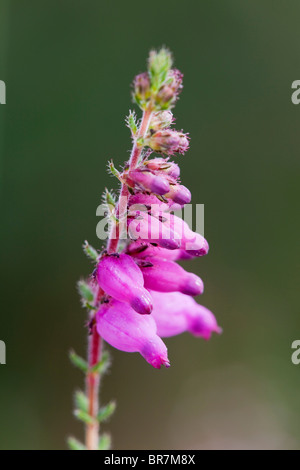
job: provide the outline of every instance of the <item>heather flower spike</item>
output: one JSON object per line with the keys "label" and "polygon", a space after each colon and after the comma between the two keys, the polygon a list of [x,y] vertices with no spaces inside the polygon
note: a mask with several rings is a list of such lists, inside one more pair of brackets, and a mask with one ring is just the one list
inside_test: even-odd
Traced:
{"label": "heather flower spike", "polygon": [[[176,335],[186,331],[197,337],[209,339],[213,333],[221,332],[213,313],[196,302],[193,297],[202,294],[204,289],[202,281],[196,274],[186,271],[176,261],[207,255],[209,247],[204,237],[192,231],[183,220],[172,213],[191,201],[191,192],[180,181],[180,169],[176,160],[178,154],[183,155],[189,148],[189,135],[174,128],[174,117],[171,110],[175,105],[182,88],[183,76],[180,71],[174,68],[171,54],[165,47],[158,51],[152,50],[149,56],[147,70],[136,76],[133,82],[133,99],[142,112],[141,119],[131,110],[126,119],[133,144],[129,160],[118,170],[111,160],[108,165],[109,173],[117,179],[121,185],[118,198],[106,188],[103,197],[106,217],[105,221],[109,227],[109,235],[106,245],[99,250],[85,242],[83,250],[94,264],[93,274],[86,280],[79,280],[78,287],[83,306],[88,310],[88,358],[84,360],[72,351],[69,358],[86,376],[86,391],[75,393],[75,416],[85,424],[86,431],[84,444],[73,438],[69,439],[69,448],[79,450],[100,450],[109,449],[111,439],[105,434],[100,434],[101,423],[113,414],[116,405],[113,401],[100,408],[98,401],[100,377],[108,370],[110,362],[104,342],[122,351],[139,353],[146,362],[156,369],[170,366],[166,346],[161,338]],[[170,160],[171,155],[175,161]]]}

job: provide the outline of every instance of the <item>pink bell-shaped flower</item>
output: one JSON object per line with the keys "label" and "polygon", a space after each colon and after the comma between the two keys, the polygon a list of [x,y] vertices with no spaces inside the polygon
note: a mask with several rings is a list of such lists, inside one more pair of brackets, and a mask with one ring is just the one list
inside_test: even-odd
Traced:
{"label": "pink bell-shaped flower", "polygon": [[191,201],[191,194],[189,190],[189,189],[182,185],[176,184],[172,184],[171,186],[170,184],[170,188],[169,192],[165,193],[165,197],[170,198],[175,203],[177,203],[181,205],[189,204]]}
{"label": "pink bell-shaped flower", "polygon": [[155,174],[150,171],[143,171],[139,169],[134,170],[129,172],[128,177],[136,184],[140,187],[145,190],[159,195],[163,195],[169,192],[170,186],[167,180],[163,175],[159,175]]}
{"label": "pink bell-shaped flower", "polygon": [[144,284],[147,289],[149,289],[161,292],[172,292],[177,291],[187,295],[196,296],[202,294],[204,290],[203,281],[195,274],[186,271],[179,265],[172,261],[151,258],[149,259],[141,260],[139,264],[144,277]]}
{"label": "pink bell-shaped flower", "polygon": [[157,326],[157,333],[162,337],[167,337],[177,335],[187,331],[196,336],[209,340],[213,332],[219,334],[223,331],[218,325],[215,317],[212,312],[205,307],[199,304],[191,297],[178,292],[163,293],[151,291],[154,307],[152,313]]}
{"label": "pink bell-shaped flower", "polygon": [[152,310],[152,301],[151,296],[144,286],[143,276],[139,268],[134,261],[133,258],[126,254],[122,254],[118,255],[105,255],[99,262],[97,268],[97,281],[105,293],[120,301],[129,303],[134,310],[141,314],[150,314]]}
{"label": "pink bell-shaped flower", "polygon": [[139,352],[146,360],[150,364],[155,368],[159,368],[163,365],[169,368],[169,363],[166,346],[161,339],[156,333],[156,324],[151,315],[147,316],[138,315],[129,305],[112,299],[109,303],[102,304],[96,316],[97,329],[100,336],[107,342],[114,347],[122,351],[131,352]]}
{"label": "pink bell-shaped flower", "polygon": [[168,224],[173,231],[177,234],[177,238],[181,241],[179,247],[187,252],[187,256],[182,255],[181,259],[187,259],[191,257],[196,257],[203,256],[207,254],[209,250],[209,246],[207,240],[203,236],[196,232],[192,231],[187,223],[181,218],[169,213],[160,213],[166,220],[166,224]]}

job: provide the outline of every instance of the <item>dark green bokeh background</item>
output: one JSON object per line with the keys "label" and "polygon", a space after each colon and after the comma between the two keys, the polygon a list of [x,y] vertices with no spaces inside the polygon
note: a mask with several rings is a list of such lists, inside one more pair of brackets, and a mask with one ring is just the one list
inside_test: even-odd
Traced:
{"label": "dark green bokeh background", "polygon": [[217,448],[299,448],[300,429],[299,416],[300,367],[291,363],[291,342],[300,337],[297,267],[298,249],[299,126],[300,108],[291,103],[291,83],[300,77],[299,1],[290,0],[287,5],[278,0],[178,1],[126,2],[54,0],[50,2],[0,1],[0,78],[7,84],[7,104],[0,106],[1,200],[1,305],[0,338],[7,344],[7,365],[0,367],[0,448],[5,449],[61,449],[69,433],[81,437],[83,428],[72,417],[72,395],[75,388],[82,385],[82,377],[67,361],[70,347],[83,354],[86,346],[85,317],[74,288],[78,277],[88,274],[92,268],[80,250],[84,238],[100,247],[94,231],[98,220],[95,213],[103,188],[117,184],[104,170],[110,157],[119,165],[127,158],[131,140],[123,121],[130,106],[130,84],[135,73],[143,71],[149,48],[166,44],[174,53],[177,65],[185,74],[185,88],[175,110],[177,126],[191,133],[191,151],[180,159],[183,183],[191,188],[194,203],[205,203],[205,234],[211,245],[210,255],[186,266],[202,276],[207,287],[201,301],[215,312],[225,332],[208,343],[185,335],[167,340],[172,367],[168,370],[154,371],[140,356],[113,351],[113,366],[102,387],[102,402],[115,397],[119,407],[107,429],[111,429],[115,449]]}

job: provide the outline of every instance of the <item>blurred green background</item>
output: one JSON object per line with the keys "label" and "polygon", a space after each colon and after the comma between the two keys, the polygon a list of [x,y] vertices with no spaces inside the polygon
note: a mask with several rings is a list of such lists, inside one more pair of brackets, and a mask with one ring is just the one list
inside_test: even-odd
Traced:
{"label": "blurred green background", "polygon": [[300,367],[291,363],[291,342],[300,338],[298,261],[300,108],[291,103],[291,83],[300,78],[299,1],[290,0],[288,7],[278,0],[178,1],[126,2],[54,0],[50,2],[0,0],[0,78],[7,84],[7,104],[0,106],[1,200],[1,304],[0,337],[7,344],[7,366],[0,366],[0,449],[64,449],[69,433],[81,437],[83,427],[72,418],[72,392],[82,384],[82,375],[69,364],[68,351],[71,347],[83,355],[86,347],[85,317],[74,286],[79,276],[90,274],[91,266],[80,249],[85,238],[100,248],[95,231],[98,220],[95,214],[104,187],[117,184],[104,170],[109,157],[119,164],[127,159],[131,141],[123,120],[132,105],[129,86],[135,74],[143,71],[149,48],[167,45],[174,53],[177,67],[185,73],[185,87],[175,111],[177,127],[191,133],[191,150],[181,160],[182,180],[192,191],[194,203],[205,203],[205,234],[212,248],[208,257],[186,264],[204,278],[206,289],[201,302],[214,311],[225,333],[207,343],[186,335],[167,340],[172,368],[155,371],[138,355],[112,351],[113,365],[101,388],[102,403],[114,397],[118,403],[117,413],[106,428],[112,432],[114,449],[180,449],[299,448],[300,428]]}

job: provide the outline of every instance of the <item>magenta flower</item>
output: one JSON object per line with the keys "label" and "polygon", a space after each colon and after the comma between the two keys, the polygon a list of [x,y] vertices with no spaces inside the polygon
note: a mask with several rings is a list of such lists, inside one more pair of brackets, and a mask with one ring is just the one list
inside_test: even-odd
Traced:
{"label": "magenta flower", "polygon": [[143,275],[131,257],[126,254],[119,254],[121,255],[111,256],[105,255],[99,262],[97,268],[97,280],[100,286],[106,294],[120,301],[129,303],[134,310],[141,314],[150,314],[152,310],[152,300],[150,294],[144,287]]}
{"label": "magenta flower", "polygon": [[209,251],[209,247],[208,243],[204,237],[198,233],[192,231],[186,222],[180,218],[172,214],[168,214],[164,213],[164,218],[166,219],[166,223],[173,231],[176,234],[177,238],[181,240],[180,247],[183,250],[187,251],[187,253],[193,257],[197,257],[206,255]]}
{"label": "magenta flower", "polygon": [[143,190],[160,195],[164,195],[170,191],[170,187],[169,183],[163,176],[157,175],[149,171],[144,171],[137,169],[128,173],[128,177]]}
{"label": "magenta flower", "polygon": [[151,316],[154,317],[157,327],[157,332],[159,336],[164,337],[174,336],[187,331],[197,337],[201,337],[207,340],[210,339],[213,332],[219,334],[223,331],[218,325],[214,315],[211,311],[197,303],[194,299],[179,292],[173,292],[168,294],[152,291],[151,293],[154,305]]}
{"label": "magenta flower", "polygon": [[176,184],[172,184],[170,187],[169,191],[165,194],[165,196],[171,199],[176,203],[180,204],[181,205],[189,204],[191,200],[191,194],[189,190],[189,189],[182,185]]}
{"label": "magenta flower", "polygon": [[177,291],[187,295],[196,296],[202,294],[204,290],[203,282],[197,275],[187,272],[180,266],[174,262],[157,258],[149,260],[145,259],[140,263],[140,267],[143,273],[144,279],[144,284],[147,289],[149,289],[161,292],[172,292]]}
{"label": "magenta flower", "polygon": [[96,316],[97,329],[100,336],[106,341],[114,347],[120,350],[128,352],[139,352],[146,360],[150,364],[155,368],[159,368],[163,365],[169,368],[169,363],[166,346],[156,333],[157,327],[154,319],[151,315],[147,316],[138,315],[129,305],[115,300],[113,300],[107,304],[102,304]]}

